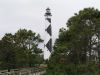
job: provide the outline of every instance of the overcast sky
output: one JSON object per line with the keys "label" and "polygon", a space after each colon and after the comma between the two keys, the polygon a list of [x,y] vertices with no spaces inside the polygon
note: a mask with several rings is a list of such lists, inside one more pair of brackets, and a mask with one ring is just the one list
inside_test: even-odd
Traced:
{"label": "overcast sky", "polygon": [[50,7],[52,14],[52,23],[53,35],[53,39],[57,38],[58,33],[59,29],[59,28],[64,27],[66,27],[66,23],[68,19],[69,18],[75,14],[73,13],[75,13],[84,8],[89,7],[94,7],[100,10],[100,1],[98,0],[0,0],[0,38],[6,33],[15,33],[18,29],[23,28],[30,29],[35,32],[40,33],[43,38],[45,35],[44,33],[43,35],[45,28],[45,21],[44,17],[45,9],[48,7]]}

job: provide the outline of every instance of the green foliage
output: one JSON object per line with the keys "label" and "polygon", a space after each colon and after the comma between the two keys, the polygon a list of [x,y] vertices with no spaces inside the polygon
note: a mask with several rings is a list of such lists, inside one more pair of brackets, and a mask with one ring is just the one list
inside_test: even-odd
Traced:
{"label": "green foliage", "polygon": [[61,28],[59,32],[59,36],[55,43],[54,48],[54,52],[52,54],[48,64],[48,67],[46,75],[99,75],[100,69],[99,67],[100,63],[97,62],[100,62],[100,11],[96,9],[92,8],[86,8],[83,10],[79,11],[79,13],[77,13],[68,20],[67,25],[68,28],[67,29],[63,28]]}
{"label": "green foliage", "polygon": [[43,61],[43,59],[41,55],[40,55],[42,52],[43,51],[39,48],[38,47],[39,44],[43,42],[43,40],[41,39],[39,34],[35,34],[37,33],[30,31],[32,30],[21,29],[19,30],[13,35],[11,33],[5,34],[3,38],[2,39],[1,41],[0,39],[0,69],[10,69],[19,68],[28,67],[32,67],[36,64],[41,64]]}
{"label": "green foliage", "polygon": [[55,66],[54,64],[52,68],[49,67],[47,70],[46,75],[99,75],[100,70],[98,69],[98,65],[96,64],[77,64],[79,65],[71,64],[66,65],[60,64],[56,64]]}

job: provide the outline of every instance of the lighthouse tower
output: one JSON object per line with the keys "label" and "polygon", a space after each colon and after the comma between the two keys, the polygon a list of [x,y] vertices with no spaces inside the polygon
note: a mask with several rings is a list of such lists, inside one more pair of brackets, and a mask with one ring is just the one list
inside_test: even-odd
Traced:
{"label": "lighthouse tower", "polygon": [[44,59],[49,59],[52,49],[52,33],[51,20],[51,16],[52,16],[49,8],[46,9],[45,18],[45,35],[44,44],[45,42],[44,49]]}

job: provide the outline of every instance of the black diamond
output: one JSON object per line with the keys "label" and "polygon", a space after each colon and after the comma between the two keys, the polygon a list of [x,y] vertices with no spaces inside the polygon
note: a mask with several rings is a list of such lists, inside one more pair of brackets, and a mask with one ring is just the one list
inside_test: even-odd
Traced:
{"label": "black diamond", "polygon": [[47,48],[51,53],[52,49],[52,39],[50,39],[46,45]]}
{"label": "black diamond", "polygon": [[51,19],[49,18],[47,18],[48,22],[51,23]]}
{"label": "black diamond", "polygon": [[49,25],[48,29],[47,27],[47,31],[51,37],[52,34],[51,31],[51,25]]}

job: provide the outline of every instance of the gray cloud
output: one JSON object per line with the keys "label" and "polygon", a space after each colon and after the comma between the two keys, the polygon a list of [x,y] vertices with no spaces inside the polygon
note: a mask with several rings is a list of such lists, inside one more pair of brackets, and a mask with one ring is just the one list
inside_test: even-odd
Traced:
{"label": "gray cloud", "polygon": [[52,9],[51,10],[53,16],[52,17],[52,21],[53,37],[54,39],[57,38],[58,33],[59,29],[59,28],[67,26],[66,25],[66,23],[68,19],[69,18],[76,12],[77,12],[81,9],[85,8],[86,7],[94,7],[100,9],[100,3],[99,5],[100,1],[98,0],[0,0],[0,36],[1,38],[4,34],[9,32],[14,33],[19,29],[22,28],[30,29],[36,32],[41,34],[43,38],[45,35],[46,34],[42,35],[44,32],[45,25],[45,21],[44,16],[45,10],[48,6]]}

